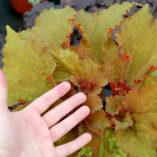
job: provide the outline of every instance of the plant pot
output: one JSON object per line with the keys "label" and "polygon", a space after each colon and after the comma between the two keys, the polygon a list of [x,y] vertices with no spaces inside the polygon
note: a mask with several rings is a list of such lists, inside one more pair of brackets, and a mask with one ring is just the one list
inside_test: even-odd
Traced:
{"label": "plant pot", "polygon": [[13,9],[17,12],[22,14],[30,10],[32,10],[30,9],[34,6],[27,1],[29,0],[11,0],[11,2]]}

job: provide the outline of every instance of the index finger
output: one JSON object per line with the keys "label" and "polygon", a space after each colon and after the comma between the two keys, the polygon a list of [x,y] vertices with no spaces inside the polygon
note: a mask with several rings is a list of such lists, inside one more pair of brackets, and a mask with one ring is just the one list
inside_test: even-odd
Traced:
{"label": "index finger", "polygon": [[64,82],[60,84],[49,91],[38,98],[29,105],[26,109],[26,110],[29,109],[34,110],[38,112],[40,114],[44,113],[50,106],[63,96],[71,89],[71,87],[70,83],[66,82]]}

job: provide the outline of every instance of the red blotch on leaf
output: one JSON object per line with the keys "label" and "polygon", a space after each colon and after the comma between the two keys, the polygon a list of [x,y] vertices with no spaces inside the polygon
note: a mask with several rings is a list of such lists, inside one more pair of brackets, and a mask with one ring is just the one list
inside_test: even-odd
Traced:
{"label": "red blotch on leaf", "polygon": [[78,84],[81,90],[85,92],[86,91],[91,91],[96,87],[96,83],[91,82],[87,80],[81,79],[78,81]]}
{"label": "red blotch on leaf", "polygon": [[61,44],[61,47],[64,49],[68,47],[70,47],[71,35],[73,32],[70,32],[70,34],[66,36],[66,41]]}
{"label": "red blotch on leaf", "polygon": [[134,83],[138,85],[139,84],[144,80],[139,80],[135,79],[134,82]]}
{"label": "red blotch on leaf", "polygon": [[70,24],[74,25],[74,18],[70,18],[72,19],[69,19]]}
{"label": "red blotch on leaf", "polygon": [[113,83],[115,82],[110,82],[110,85],[112,90],[112,94],[113,96],[121,94],[121,95],[125,96],[131,89],[125,82]]}
{"label": "red blotch on leaf", "polygon": [[51,74],[47,76],[46,77],[47,82],[51,83],[53,80],[53,76]]}
{"label": "red blotch on leaf", "polygon": [[152,67],[151,65],[145,74],[145,76],[148,76],[149,75],[156,70],[157,70],[157,66],[152,65]]}
{"label": "red blotch on leaf", "polygon": [[83,26],[82,28],[81,24],[77,24],[77,27],[81,34],[82,32],[82,35],[84,31],[83,30]]}
{"label": "red blotch on leaf", "polygon": [[120,58],[121,60],[129,62],[131,60],[131,56],[126,53],[122,53],[121,55],[120,53]]}
{"label": "red blotch on leaf", "polygon": [[113,28],[109,28],[108,33],[109,37],[111,37],[112,36]]}
{"label": "red blotch on leaf", "polygon": [[118,115],[116,117],[117,120],[122,121],[125,117],[125,116],[128,111],[129,110],[125,108],[121,108],[119,111]]}

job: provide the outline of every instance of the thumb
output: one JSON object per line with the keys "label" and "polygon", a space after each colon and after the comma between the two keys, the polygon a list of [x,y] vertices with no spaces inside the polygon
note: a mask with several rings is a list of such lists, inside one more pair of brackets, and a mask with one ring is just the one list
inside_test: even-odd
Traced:
{"label": "thumb", "polygon": [[0,70],[0,110],[2,108],[3,109],[7,109],[7,81],[5,76],[1,69]]}

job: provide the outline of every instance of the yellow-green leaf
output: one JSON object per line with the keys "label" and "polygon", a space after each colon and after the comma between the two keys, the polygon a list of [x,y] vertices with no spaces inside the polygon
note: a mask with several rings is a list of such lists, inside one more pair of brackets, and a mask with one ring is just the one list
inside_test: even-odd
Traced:
{"label": "yellow-green leaf", "polygon": [[121,30],[119,34],[117,34],[118,42],[119,45],[123,48],[124,52],[125,53],[129,54],[130,58],[131,58],[129,63],[126,69],[125,78],[128,84],[133,85],[135,79],[137,80],[141,80],[144,78],[144,74],[146,73],[150,66],[157,66],[157,24],[156,19],[155,21],[150,13],[149,6],[145,5],[141,10],[131,17],[127,19],[123,22],[121,26]]}
{"label": "yellow-green leaf", "polygon": [[113,5],[108,9],[100,11],[91,14],[84,12],[86,11],[81,10],[75,19],[77,25],[80,25],[80,29],[83,35],[83,36],[82,40],[86,41],[85,44],[91,48],[91,50],[92,56],[94,61],[99,62],[103,62],[103,58],[105,58],[105,55],[110,52],[108,51],[111,50],[107,47],[108,41],[109,41],[111,36],[109,34],[110,30],[118,26],[123,19],[123,15],[125,15],[127,11],[129,11],[135,4],[136,3],[131,3],[125,2],[127,3],[123,3],[123,5],[115,4]]}
{"label": "yellow-green leaf", "polygon": [[35,22],[35,26],[32,28],[25,31],[22,31],[20,34],[21,38],[27,38],[33,42],[40,44],[45,47],[58,48],[60,48],[63,43],[68,41],[69,44],[70,40],[70,33],[72,33],[73,29],[73,25],[71,22],[71,21],[76,13],[75,10],[70,7],[67,7],[63,9],[55,9],[53,8],[49,10],[44,10],[37,18]]}
{"label": "yellow-green leaf", "polygon": [[8,80],[9,92],[9,99],[8,101],[9,105],[13,105],[19,101],[23,101],[30,102],[50,89],[54,86],[54,80],[50,78],[51,79],[46,79],[50,76],[51,77],[53,72],[56,67],[56,64],[49,52],[47,51],[44,52],[42,48],[41,47],[26,39],[27,40],[21,39],[21,38],[18,33],[14,32],[10,27],[7,27],[7,36],[6,40],[7,42],[5,46],[3,51],[4,57],[3,59],[4,65],[3,69],[6,75]]}

